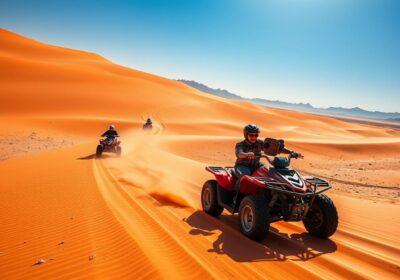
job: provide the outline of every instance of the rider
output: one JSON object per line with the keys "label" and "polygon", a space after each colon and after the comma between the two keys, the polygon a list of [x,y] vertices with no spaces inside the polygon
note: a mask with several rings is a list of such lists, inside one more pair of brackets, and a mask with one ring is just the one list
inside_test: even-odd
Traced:
{"label": "rider", "polygon": [[[244,127],[243,131],[244,135],[244,140],[236,144],[235,149],[236,156],[237,158],[235,164],[235,172],[238,178],[235,185],[234,192],[235,190],[234,203],[236,200],[238,192],[239,194],[240,178],[246,175],[251,175],[254,171],[263,166],[260,162],[260,156],[263,149],[263,141],[258,139],[259,134],[261,130],[254,124],[249,124]],[[281,153],[289,154],[293,152],[285,148],[283,148]],[[300,156],[300,154],[296,154]]]}
{"label": "rider", "polygon": [[100,136],[105,137],[108,139],[109,144],[111,143],[113,138],[118,137],[119,137],[119,135],[117,131],[115,129],[115,125],[111,124],[110,123],[109,129]]}
{"label": "rider", "polygon": [[260,162],[260,158],[255,156],[261,155],[263,145],[263,141],[258,139],[259,134],[261,130],[255,124],[249,124],[244,127],[243,131],[244,135],[244,140],[236,144],[235,149],[236,156],[237,158],[235,164],[235,172],[238,177],[237,182],[235,186],[235,190],[237,190],[239,186],[239,180],[242,176],[246,175],[250,175],[257,169],[263,166]]}
{"label": "rider", "polygon": [[145,125],[143,126],[151,126],[152,125],[152,121],[151,118],[148,118],[146,121]]}

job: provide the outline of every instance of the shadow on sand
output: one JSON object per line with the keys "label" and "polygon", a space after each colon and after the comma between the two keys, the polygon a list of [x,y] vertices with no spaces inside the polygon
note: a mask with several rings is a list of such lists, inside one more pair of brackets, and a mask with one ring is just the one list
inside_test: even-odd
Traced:
{"label": "shadow on sand", "polygon": [[76,159],[79,160],[87,160],[94,159],[107,158],[116,157],[108,154],[102,154],[101,157],[98,158],[96,155],[97,154],[92,154],[82,157]]}
{"label": "shadow on sand", "polygon": [[237,215],[222,215],[219,219],[209,216],[201,211],[197,211],[184,220],[188,224],[192,227],[189,233],[195,235],[200,235],[209,236],[219,234],[208,251],[227,255],[236,261],[241,262],[274,261],[284,261],[288,260],[297,261],[306,261],[337,250],[337,246],[332,240],[326,239],[319,239],[311,236],[307,233],[301,233],[287,234],[279,231],[271,225],[269,234],[262,243],[255,242],[243,236],[239,230]]}
{"label": "shadow on sand", "polygon": [[90,154],[90,155],[83,157],[77,158],[77,160],[85,160],[96,159],[96,157],[97,159],[96,154]]}

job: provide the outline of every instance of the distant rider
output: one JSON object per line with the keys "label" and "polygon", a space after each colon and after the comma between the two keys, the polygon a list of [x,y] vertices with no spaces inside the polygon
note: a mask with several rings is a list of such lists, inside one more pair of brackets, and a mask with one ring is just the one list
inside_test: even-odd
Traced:
{"label": "distant rider", "polygon": [[111,124],[109,127],[109,129],[100,136],[105,137],[106,137],[107,141],[108,139],[108,144],[111,144],[112,142],[115,138],[115,137],[119,137],[119,135],[117,131],[115,129],[115,125]]}
{"label": "distant rider", "polygon": [[145,121],[147,122],[143,125],[143,128],[148,128],[152,127],[152,122],[151,118],[149,118]]}

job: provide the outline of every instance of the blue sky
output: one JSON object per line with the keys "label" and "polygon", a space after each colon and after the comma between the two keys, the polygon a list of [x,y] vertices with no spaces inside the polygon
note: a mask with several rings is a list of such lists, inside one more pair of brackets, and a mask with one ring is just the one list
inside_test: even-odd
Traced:
{"label": "blue sky", "polygon": [[400,0],[378,0],[231,0],[107,1],[103,0],[93,1],[14,1],[0,0],[0,26],[10,30],[51,44],[96,52],[117,63],[170,78],[192,79],[213,87],[220,87],[246,97],[255,97],[292,102],[308,102],[317,107],[341,106],[346,107],[361,107],[369,110],[400,111]]}

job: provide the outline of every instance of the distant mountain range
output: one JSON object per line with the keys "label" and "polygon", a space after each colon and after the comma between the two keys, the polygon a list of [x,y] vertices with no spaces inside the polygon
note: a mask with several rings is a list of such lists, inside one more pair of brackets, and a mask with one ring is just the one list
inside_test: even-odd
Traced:
{"label": "distant mountain range", "polygon": [[357,118],[363,118],[396,122],[400,122],[400,112],[389,113],[376,111],[368,111],[357,107],[353,108],[332,107],[326,108],[317,108],[308,103],[292,103],[275,100],[271,100],[256,98],[244,98],[236,94],[230,92],[224,89],[214,89],[192,80],[187,80],[179,79],[178,81],[186,84],[203,92],[225,98],[239,100],[244,100],[270,107],[306,112],[320,114],[352,117]]}

